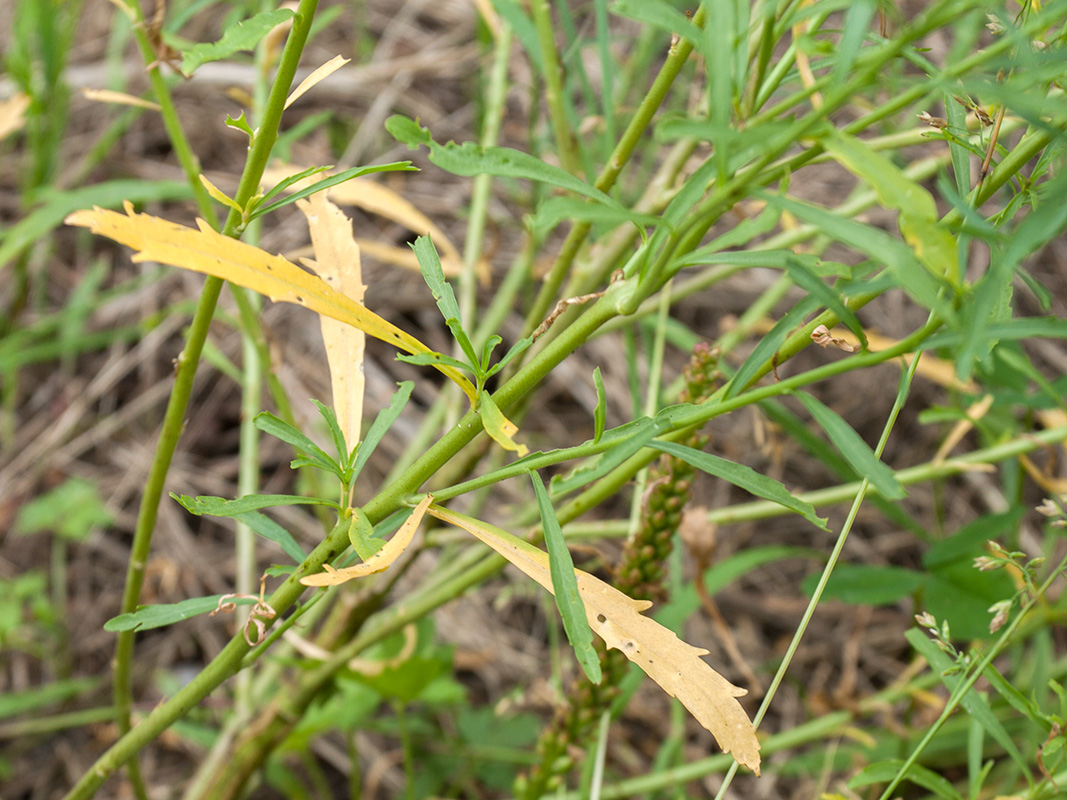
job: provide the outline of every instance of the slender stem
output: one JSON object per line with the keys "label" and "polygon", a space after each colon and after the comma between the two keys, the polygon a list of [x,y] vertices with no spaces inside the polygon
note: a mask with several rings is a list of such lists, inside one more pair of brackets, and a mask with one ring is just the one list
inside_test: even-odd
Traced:
{"label": "slender stem", "polygon": [[[605,192],[611,189],[645,132],[692,51],[693,46],[688,38],[680,38],[670,49],[664,64],[631,120],[596,181],[595,187]],[[527,315],[522,336],[529,336],[543,320],[556,296],[592,226],[589,222],[579,222],[574,224],[563,244],[560,253],[545,279],[532,308]],[[693,18],[694,25],[702,26],[705,18],[703,3]]]}
{"label": "slender stem", "polygon": [[[185,345],[177,358],[174,388],[169,399],[155,453],[144,488],[132,545],[120,613],[133,612],[138,605],[165,480],[180,437],[200,357],[223,282],[220,278],[207,277],[189,329]],[[318,0],[302,0],[284,51],[262,123],[253,143],[235,200],[245,205],[257,189],[275,141],[283,107],[307,37]],[[185,137],[165,83],[157,70],[149,70],[174,148],[196,192],[201,211],[209,221],[214,217],[210,197],[203,193],[198,177],[198,163]],[[126,630],[117,636],[113,682],[118,725],[122,734],[131,733],[132,687],[132,664],[135,632]],[[71,791],[70,797],[89,797],[104,779],[92,769]],[[235,236],[240,222],[240,214],[232,210],[223,232]],[[155,58],[142,28],[137,27],[145,58]],[[132,757],[140,746],[128,752],[127,758]],[[135,786],[137,767],[133,765]]]}
{"label": "slender stem", "polygon": [[580,168],[577,145],[568,117],[563,86],[563,68],[559,61],[555,41],[555,29],[547,0],[531,0],[530,8],[537,35],[544,70],[545,88],[545,97],[551,127],[555,138],[561,166],[571,174],[578,175]]}

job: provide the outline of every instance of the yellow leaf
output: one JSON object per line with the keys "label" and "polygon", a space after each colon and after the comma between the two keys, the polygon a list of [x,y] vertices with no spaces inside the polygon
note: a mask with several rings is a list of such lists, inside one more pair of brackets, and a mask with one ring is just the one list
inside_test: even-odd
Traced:
{"label": "yellow leaf", "polygon": [[[431,236],[439,251],[446,276],[457,277],[462,270],[462,258],[456,247],[436,224],[401,195],[385,186],[368,178],[356,178],[327,189],[331,201],[340,205],[354,205],[369,213],[384,217],[417,234]],[[366,253],[381,260],[418,271],[419,266],[409,247],[395,248],[379,245],[374,250],[365,243],[360,242]],[[300,168],[290,165],[280,165],[268,169],[264,176],[264,183],[276,183],[300,171]],[[481,258],[475,270],[480,282],[488,283],[490,268],[488,262]],[[327,171],[290,186],[288,191],[296,191],[332,173]]]}
{"label": "yellow leaf", "polygon": [[156,111],[160,111],[161,107],[156,103],[127,93],[110,90],[101,90],[84,88],[81,93],[87,100],[125,105],[134,106]]}
{"label": "yellow leaf", "polygon": [[321,587],[336,585],[358,578],[384,571],[399,557],[410,544],[421,521],[432,501],[432,495],[427,494],[414,510],[412,514],[382,549],[362,563],[354,566],[338,570],[328,565],[323,565],[325,572],[303,577],[299,580],[303,585]]}
{"label": "yellow leaf", "polygon": [[[74,212],[65,219],[67,224],[84,227],[139,251],[133,257],[134,262],[153,261],[212,275],[261,293],[276,302],[287,302],[302,305],[315,312],[355,327],[410,354],[430,353],[430,349],[412,336],[281,256],[271,255],[260,249],[216,232],[202,220],[197,220],[199,231],[146,214],[136,213],[128,201],[124,206],[126,214],[96,208]],[[453,367],[440,364],[437,368],[460,386],[473,404],[476,396],[474,387],[466,377]]]}
{"label": "yellow leaf", "polygon": [[[366,287],[362,284],[360,250],[353,238],[351,222],[338,207],[328,201],[324,193],[320,192],[297,202],[297,207],[307,218],[316,260],[302,259],[303,264],[312,269],[331,287],[362,305]],[[331,377],[334,410],[348,447],[352,448],[360,439],[364,392],[364,375],[363,368],[365,335],[362,331],[323,316],[320,321]]]}
{"label": "yellow leaf", "polygon": [[297,86],[297,88],[290,93],[283,108],[287,109],[298,99],[317,84],[350,61],[338,55],[315,70]]}
{"label": "yellow leaf", "polygon": [[218,202],[236,211],[243,215],[243,210],[237,202],[228,196],[215,186],[204,174],[200,174],[198,177],[210,196]]}
{"label": "yellow leaf", "polygon": [[478,408],[484,428],[488,435],[502,447],[507,450],[516,452],[520,458],[528,454],[528,449],[526,445],[516,442],[513,437],[518,431],[518,427],[502,413],[488,392],[483,390],[479,395]]}
{"label": "yellow leaf", "polygon": [[29,95],[18,93],[8,99],[0,101],[0,141],[22,127],[25,121],[25,113],[29,108],[31,101]]}
{"label": "yellow leaf", "polygon": [[[637,601],[590,574],[575,569],[578,586],[590,626],[611,647],[621,650],[626,657],[639,666],[670,695],[676,697],[716,739],[722,749],[759,776],[760,769],[759,745],[753,725],[736,699],[748,692],[731,684],[700,659],[708,651],[688,645],[668,629],[640,613],[651,607],[650,601]],[[432,516],[466,530],[491,547],[550,592],[552,587],[547,553],[499,528],[437,506],[432,506],[427,510]]]}

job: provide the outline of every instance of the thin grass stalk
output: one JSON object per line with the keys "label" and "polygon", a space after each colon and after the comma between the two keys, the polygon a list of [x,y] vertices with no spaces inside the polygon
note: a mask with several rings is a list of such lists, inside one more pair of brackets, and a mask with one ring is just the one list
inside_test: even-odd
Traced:
{"label": "thin grass stalk", "polygon": [[531,14],[538,36],[538,42],[544,68],[545,98],[550,125],[555,139],[561,166],[573,175],[580,175],[580,168],[577,143],[571,129],[563,87],[563,68],[559,61],[555,40],[555,27],[552,20],[552,13],[547,0],[531,0],[530,6]]}
{"label": "thin grass stalk", "polygon": [[1067,568],[1067,556],[1064,556],[1055,569],[1051,571],[1044,582],[1007,624],[995,643],[982,658],[972,665],[955,687],[936,721],[929,727],[920,741],[904,761],[895,777],[889,782],[878,800],[888,800],[927,746],[947,720],[955,711],[964,698],[991,665],[994,659],[1002,653],[1015,634],[1029,612],[1042,600],[1054,581],[1060,577]]}
{"label": "thin grass stalk", "polygon": [[[754,727],[758,728],[770,707],[806,632],[844,547],[870,486],[870,481],[864,476],[855,495],[849,512],[805,610],[777,670],[753,720]],[[903,375],[893,406],[874,451],[875,456],[880,458],[908,393],[920,359],[914,357]],[[739,765],[735,762],[728,770],[714,800],[723,800]]]}

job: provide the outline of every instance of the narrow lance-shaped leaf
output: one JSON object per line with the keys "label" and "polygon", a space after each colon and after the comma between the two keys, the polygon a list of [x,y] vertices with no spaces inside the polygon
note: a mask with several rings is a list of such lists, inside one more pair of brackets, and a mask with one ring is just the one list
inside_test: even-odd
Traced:
{"label": "narrow lance-shaped leaf", "polygon": [[293,537],[290,532],[273,520],[257,511],[248,511],[234,516],[241,522],[258,535],[278,544],[289,557],[296,563],[302,562],[306,554]]}
{"label": "narrow lance-shaped leaf", "polygon": [[575,652],[576,657],[590,681],[598,685],[603,678],[598,655],[592,644],[592,633],[587,618],[586,610],[578,590],[574,566],[561,529],[542,479],[535,469],[530,474],[542,522],[542,527],[549,556],[552,591],[564,625],[565,632]]}
{"label": "narrow lance-shaped leaf", "polygon": [[[707,651],[682,642],[673,632],[640,613],[651,607],[651,602],[634,600],[608,584],[587,573],[575,570],[576,582],[585,606],[589,625],[610,647],[621,650],[626,657],[640,667],[670,695],[677,698],[716,739],[722,749],[758,775],[760,768],[759,745],[753,725],[736,699],[748,692],[731,684],[700,659]],[[438,506],[430,506],[428,513],[448,523],[466,530],[492,548],[546,589],[552,591],[549,558],[543,551],[499,528]]]}
{"label": "narrow lance-shaped leaf", "polygon": [[320,448],[300,430],[269,412],[262,412],[254,417],[253,423],[256,428],[289,444],[299,451],[308,455],[311,463],[326,471],[340,475],[341,470],[337,462]]}
{"label": "narrow lance-shaped leaf", "polygon": [[318,498],[293,495],[270,494],[266,495],[249,495],[233,500],[212,496],[203,496],[193,497],[171,493],[171,497],[193,514],[226,517],[236,517],[250,511],[279,506],[294,505],[324,505],[336,508],[336,503]]}
{"label": "narrow lance-shaped leaf", "polygon": [[827,519],[818,517],[812,505],[795,497],[780,483],[748,467],[690,447],[670,442],[652,441],[649,446],[676,457],[705,472],[727,481],[761,498],[777,503],[798,513],[814,525],[824,530],[828,530]]}
{"label": "narrow lance-shaped leaf", "polygon": [[352,469],[352,480],[355,480],[382,438],[399,416],[407,404],[414,386],[414,382],[406,381],[399,383],[397,391],[393,394],[389,406],[381,410],[369,428],[359,447]]}
{"label": "narrow lance-shaped leaf", "polygon": [[[131,204],[125,203],[126,215],[97,208],[75,212],[66,218],[68,224],[87,228],[139,251],[132,257],[135,262],[154,261],[216,276],[261,293],[276,302],[287,302],[302,305],[320,314],[344,322],[409,353],[428,353],[432,351],[420,341],[281,256],[273,256],[260,249],[216,232],[202,220],[197,220],[199,231],[146,214],[135,213]],[[451,367],[441,366],[439,370],[459,385],[473,404],[476,400],[474,387],[466,377]]]}
{"label": "narrow lance-shaped leaf", "polygon": [[[219,601],[226,595],[215,595],[189,599],[173,604],[143,606],[136,611],[119,615],[108,620],[104,625],[105,631],[114,632],[133,630],[142,631],[167,626],[201,614],[212,612],[219,607]],[[226,601],[239,605],[249,605],[256,602],[255,598],[231,597]]]}
{"label": "narrow lance-shaped leaf", "polygon": [[338,570],[324,563],[324,572],[302,577],[300,581],[303,585],[321,587],[337,585],[359,577],[363,577],[383,571],[396,561],[410,544],[419,525],[433,499],[431,495],[426,495],[416,507],[411,515],[394,535],[383,547],[361,564]]}
{"label": "narrow lance-shaped leaf", "polygon": [[907,493],[903,486],[898,482],[892,470],[878,458],[862,438],[838,415],[814,397],[806,393],[801,392],[796,395],[814,419],[853,468],[863,477],[867,478],[878,493],[887,499],[895,500],[904,498]]}

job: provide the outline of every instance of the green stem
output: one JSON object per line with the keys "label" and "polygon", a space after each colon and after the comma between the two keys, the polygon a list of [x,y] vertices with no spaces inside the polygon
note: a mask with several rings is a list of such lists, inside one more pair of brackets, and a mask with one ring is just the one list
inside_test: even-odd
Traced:
{"label": "green stem", "polygon": [[[183,349],[178,355],[174,386],[165,413],[155,453],[145,485],[134,534],[120,613],[132,613],[138,605],[165,480],[180,437],[201,353],[223,283],[222,279],[207,277]],[[262,124],[250,151],[236,197],[238,204],[246,205],[257,189],[275,141],[283,107],[307,37],[318,0],[302,0],[284,51]],[[201,213],[210,221],[214,219],[212,201],[198,180],[199,165],[186,139],[165,83],[156,69],[149,72],[172,144],[196,194]],[[126,630],[117,636],[113,682],[118,724],[121,734],[131,733],[132,687],[132,666],[135,632]],[[89,797],[103,779],[93,769],[71,791],[70,797]],[[135,26],[145,59],[154,60],[154,54],[142,26]],[[232,210],[223,232],[235,236],[240,222],[240,213]],[[138,784],[137,767],[133,763],[131,776]],[[140,747],[128,753],[131,758]]]}
{"label": "green stem", "polygon": [[556,141],[561,167],[575,176],[580,174],[580,167],[577,146],[568,117],[563,86],[563,68],[559,61],[555,41],[555,29],[547,0],[531,0],[530,6],[531,14],[537,32],[540,51],[544,68],[545,96],[551,127]]}
{"label": "green stem", "polygon": [[[644,134],[692,51],[693,45],[688,39],[680,38],[671,48],[662,68],[635,113],[596,181],[595,187],[606,192],[610,190]],[[564,242],[560,253],[545,279],[532,308],[527,315],[522,336],[530,336],[546,316],[592,226],[589,222],[575,223]],[[704,5],[694,15],[693,23],[698,26],[704,25]]]}

